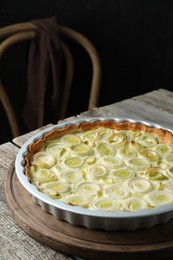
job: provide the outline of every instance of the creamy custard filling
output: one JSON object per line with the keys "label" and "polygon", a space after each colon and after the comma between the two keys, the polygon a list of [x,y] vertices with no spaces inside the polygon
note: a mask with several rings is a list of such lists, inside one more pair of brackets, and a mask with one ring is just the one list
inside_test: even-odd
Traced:
{"label": "creamy custard filling", "polygon": [[122,210],[129,211],[134,211],[153,208],[166,204],[173,203],[173,138],[169,141],[164,142],[161,135],[151,132],[116,129],[101,126],[87,130],[77,130],[61,135],[60,134],[55,138],[40,142],[39,146],[26,157],[27,164],[25,168],[32,183],[42,192],[55,199],[63,201],[70,205],[77,206],[81,206],[91,210],[101,209],[107,211],[118,211]]}

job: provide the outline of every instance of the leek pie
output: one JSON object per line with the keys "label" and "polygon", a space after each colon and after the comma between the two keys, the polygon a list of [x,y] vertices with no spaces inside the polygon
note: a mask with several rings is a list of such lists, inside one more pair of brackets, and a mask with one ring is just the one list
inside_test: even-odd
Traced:
{"label": "leek pie", "polygon": [[79,125],[74,124],[65,126],[61,128],[54,129],[29,145],[27,154],[25,156],[25,173],[32,184],[36,186],[39,191],[56,200],[60,200],[72,206],[80,206],[90,210],[119,211],[137,211],[143,209],[151,209],[163,205],[173,203],[173,134],[168,130],[160,128],[155,128],[143,123],[128,122],[117,122],[110,120],[97,121],[91,122],[83,122]]}

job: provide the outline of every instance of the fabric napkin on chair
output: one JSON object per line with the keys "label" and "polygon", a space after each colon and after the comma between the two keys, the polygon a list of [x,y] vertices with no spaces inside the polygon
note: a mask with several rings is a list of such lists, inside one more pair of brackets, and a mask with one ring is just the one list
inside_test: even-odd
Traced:
{"label": "fabric napkin on chair", "polygon": [[38,26],[38,29],[35,36],[31,41],[29,52],[28,63],[28,70],[27,74],[28,78],[27,94],[23,112],[24,121],[26,125],[29,130],[33,130],[44,125],[48,123],[57,123],[58,120],[59,102],[61,94],[61,79],[60,81],[62,56],[61,41],[59,33],[58,23],[56,17],[52,17],[43,19],[31,21],[33,23]]}

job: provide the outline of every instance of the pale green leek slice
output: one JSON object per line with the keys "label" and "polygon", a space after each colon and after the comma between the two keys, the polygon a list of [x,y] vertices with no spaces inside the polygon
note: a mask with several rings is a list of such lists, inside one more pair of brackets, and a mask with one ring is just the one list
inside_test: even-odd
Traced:
{"label": "pale green leek slice", "polygon": [[83,180],[82,177],[82,175],[80,171],[72,170],[68,171],[65,171],[61,173],[61,176],[64,180],[65,181],[69,183],[73,183],[80,182]]}
{"label": "pale green leek slice", "polygon": [[117,131],[115,130],[108,140],[108,141],[113,143],[116,144],[114,145],[119,144],[123,142],[124,145],[128,143],[133,139],[133,135],[132,132],[125,130]]}
{"label": "pale green leek slice", "polygon": [[84,161],[81,157],[75,156],[73,157],[71,157],[67,159],[64,161],[65,165],[66,165],[71,168],[77,168],[83,165]]}
{"label": "pale green leek slice", "polygon": [[74,134],[67,134],[63,136],[62,136],[60,140],[61,142],[61,143],[65,144],[70,145],[80,144],[81,142],[81,141],[80,137]]}
{"label": "pale green leek slice", "polygon": [[65,147],[63,147],[59,148],[55,153],[55,156],[58,158],[68,158],[70,155],[70,151],[68,150],[71,150]]}
{"label": "pale green leek slice", "polygon": [[137,157],[137,153],[134,149],[127,146],[122,148],[121,148],[120,152],[119,150],[121,156],[125,158],[130,158],[128,159],[133,158]]}
{"label": "pale green leek slice", "polygon": [[113,134],[113,130],[109,128],[101,127],[99,128],[98,129],[98,136],[99,140],[106,141],[107,141],[108,137],[112,135]]}
{"label": "pale green leek slice", "polygon": [[95,210],[113,211],[118,211],[120,208],[120,203],[118,203],[118,201],[113,200],[115,199],[109,198],[101,198],[103,199],[99,199],[95,201],[91,204],[91,208]]}
{"label": "pale green leek slice", "polygon": [[102,156],[113,156],[115,154],[115,150],[114,147],[107,143],[104,143],[102,142],[98,144],[96,148],[98,153]]}
{"label": "pale green leek slice", "polygon": [[131,198],[124,200],[123,206],[125,210],[130,211],[138,211],[143,209],[147,209],[148,207],[148,203],[144,200],[140,198]]}
{"label": "pale green leek slice", "polygon": [[54,154],[55,156],[60,157],[60,153],[63,148],[63,145],[61,143],[60,144],[58,140],[54,140],[56,141],[49,142],[46,147],[45,151],[49,152]]}
{"label": "pale green leek slice", "polygon": [[142,145],[142,146],[147,148],[156,146],[158,142],[157,137],[153,135],[150,133],[149,134],[143,133],[143,134],[138,137],[140,138],[137,138],[137,142]]}
{"label": "pale green leek slice", "polygon": [[113,134],[111,134],[113,135],[109,137],[107,141],[109,142],[107,143],[109,143],[117,148],[119,148],[125,146],[127,143],[127,138],[126,134],[120,132],[120,133],[118,132]]}
{"label": "pale green leek slice", "polygon": [[128,159],[127,164],[128,166],[137,171],[145,170],[150,166],[150,162],[147,160],[143,158],[133,158],[129,160]]}
{"label": "pale green leek slice", "polygon": [[80,194],[84,194],[85,197],[86,195],[86,197],[98,195],[98,192],[102,191],[101,190],[100,186],[94,182],[84,182],[80,183],[80,184],[76,186],[76,191]]}
{"label": "pale green leek slice", "polygon": [[154,191],[150,192],[147,196],[148,201],[150,204],[151,205],[155,207],[161,205],[168,204],[172,202],[173,202],[173,195],[170,191],[170,193],[166,190],[160,190],[162,191],[158,190],[160,191]]}
{"label": "pale green leek slice", "polygon": [[43,184],[42,183],[55,181],[57,180],[57,176],[54,173],[47,169],[40,169],[38,170],[32,174],[33,179],[34,183],[37,182],[39,182],[39,185]]}
{"label": "pale green leek slice", "polygon": [[88,205],[90,201],[91,200],[87,197],[82,196],[82,195],[75,194],[71,194],[66,196],[63,198],[63,201],[72,206],[77,206],[88,207]]}
{"label": "pale green leek slice", "polygon": [[135,172],[131,169],[127,168],[123,168],[119,170],[112,170],[110,174],[112,177],[113,178],[117,179],[117,178],[121,180],[123,180],[131,178],[135,176]]}
{"label": "pale green leek slice", "polygon": [[92,164],[89,168],[88,166],[87,173],[91,176],[87,176],[89,177],[89,179],[93,180],[91,179],[96,179],[96,180],[101,178],[104,177],[105,177],[105,176],[108,172],[106,168],[107,167],[102,166],[104,165],[99,165],[95,164],[93,166]]}
{"label": "pale green leek slice", "polygon": [[128,181],[128,186],[131,192],[134,193],[145,193],[149,192],[152,188],[150,181],[147,180],[147,179],[139,177],[136,177]]}
{"label": "pale green leek slice", "polygon": [[34,154],[32,162],[32,165],[36,165],[40,168],[50,168],[56,164],[56,159],[53,154],[49,154],[51,153],[44,151],[40,151],[42,152],[36,152],[38,153]]}
{"label": "pale green leek slice", "polygon": [[142,147],[142,145],[136,141],[132,140],[129,144],[129,147],[131,147],[136,150],[139,151]]}
{"label": "pale green leek slice", "polygon": [[109,157],[104,157],[103,159],[104,163],[110,167],[116,169],[114,168],[118,168],[122,166],[123,164],[123,160],[121,158],[114,156],[110,157],[112,156],[107,156]]}
{"label": "pale green leek slice", "polygon": [[158,161],[159,160],[159,156],[157,152],[157,151],[154,150],[149,148],[144,148],[139,151],[141,155],[145,157],[147,160],[152,161]]}
{"label": "pale green leek slice", "polygon": [[58,195],[67,194],[65,193],[69,192],[70,188],[70,185],[64,182],[58,181],[55,182],[46,184],[45,184],[41,186],[42,191],[48,195]]}
{"label": "pale green leek slice", "polygon": [[71,151],[76,153],[77,154],[81,156],[88,156],[93,154],[93,151],[90,146],[84,143],[82,143],[75,145],[71,146]]}
{"label": "pale green leek slice", "polygon": [[173,153],[173,145],[165,144],[158,144],[158,146],[157,144],[155,148],[157,152],[161,157],[169,156],[168,155],[172,153]]}
{"label": "pale green leek slice", "polygon": [[129,197],[129,193],[130,193],[128,189],[124,186],[116,184],[114,185],[109,186],[106,190],[106,192],[108,195],[109,196],[116,199],[124,199],[128,197]]}
{"label": "pale green leek slice", "polygon": [[99,134],[98,133],[97,129],[93,129],[95,130],[90,130],[83,134],[83,139],[84,141],[93,142],[97,140]]}
{"label": "pale green leek slice", "polygon": [[165,171],[162,169],[158,167],[152,167],[146,171],[146,176],[148,180],[156,181],[160,181],[167,180],[168,178],[168,177]]}

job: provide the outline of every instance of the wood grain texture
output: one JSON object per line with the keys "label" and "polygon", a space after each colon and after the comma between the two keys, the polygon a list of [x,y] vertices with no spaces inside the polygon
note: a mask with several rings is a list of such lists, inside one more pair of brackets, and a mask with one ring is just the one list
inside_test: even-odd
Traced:
{"label": "wood grain texture", "polygon": [[[162,125],[169,128],[173,128],[173,92],[163,89],[158,89],[160,90],[153,91],[143,95],[136,96],[131,99],[127,99],[120,102],[115,103],[105,106],[96,108],[83,112],[77,116],[77,118],[91,117],[104,116],[109,116],[120,117],[131,118],[137,120],[145,120]],[[20,147],[31,137],[35,134],[42,130],[48,126],[44,126],[39,129],[13,139],[14,144]],[[76,117],[73,116],[60,121],[58,122],[69,121],[75,119]]]}
{"label": "wood grain texture", "polygon": [[173,92],[168,91],[163,89],[158,89],[160,90],[153,91],[146,94],[137,96],[132,98],[133,99],[128,99],[102,107],[87,111],[81,114],[82,117],[95,116],[109,116],[120,117],[131,118],[137,120],[144,120],[159,124],[173,129]]}

